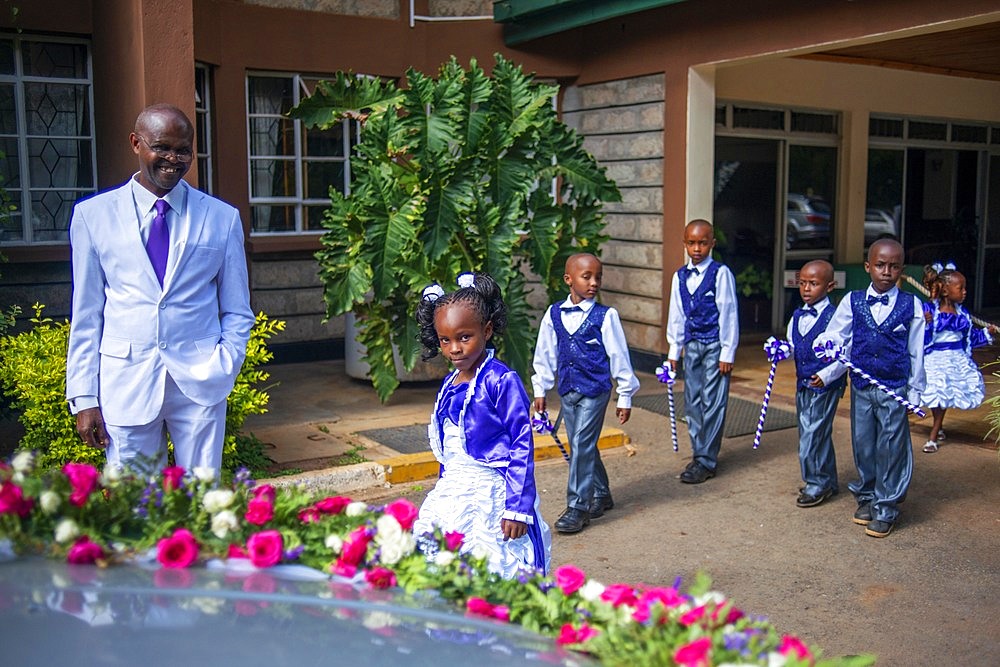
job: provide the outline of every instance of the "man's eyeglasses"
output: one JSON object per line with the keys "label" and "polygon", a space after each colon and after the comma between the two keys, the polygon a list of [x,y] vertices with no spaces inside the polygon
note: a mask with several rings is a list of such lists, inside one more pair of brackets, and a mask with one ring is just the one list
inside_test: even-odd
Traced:
{"label": "man's eyeglasses", "polygon": [[165,159],[173,158],[180,162],[187,163],[192,161],[193,157],[193,152],[189,149],[184,149],[174,150],[168,149],[158,146],[153,146],[141,135],[135,135],[153,152],[159,157]]}

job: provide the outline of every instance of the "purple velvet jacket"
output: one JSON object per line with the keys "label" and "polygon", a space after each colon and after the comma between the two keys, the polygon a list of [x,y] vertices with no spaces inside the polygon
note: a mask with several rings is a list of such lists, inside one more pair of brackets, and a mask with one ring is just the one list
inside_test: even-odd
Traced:
{"label": "purple velvet jacket", "polygon": [[[487,358],[479,368],[469,385],[459,419],[461,436],[466,453],[488,467],[503,468],[506,480],[506,504],[503,518],[534,524],[534,504],[536,496],[533,443],[529,412],[530,400],[518,375],[502,362],[494,358],[493,350],[489,350]],[[443,446],[441,440],[441,426],[438,422],[438,407],[445,388],[455,380],[457,369],[445,379],[432,412],[428,432],[431,449],[438,460],[443,461]]]}

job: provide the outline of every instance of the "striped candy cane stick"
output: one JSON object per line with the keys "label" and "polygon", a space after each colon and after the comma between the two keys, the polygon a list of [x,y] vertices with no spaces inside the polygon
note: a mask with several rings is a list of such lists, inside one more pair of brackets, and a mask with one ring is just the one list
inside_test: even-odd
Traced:
{"label": "striped candy cane stick", "polygon": [[791,349],[787,341],[777,339],[772,336],[766,340],[763,348],[771,364],[760,411],[756,430],[753,442],[753,449],[758,449],[762,435],[767,410],[773,386],[774,379],[778,362],[789,357]]}
{"label": "striped candy cane stick", "polygon": [[547,411],[539,413],[536,412],[531,420],[531,425],[533,430],[541,434],[550,434],[560,451],[565,461],[570,463],[570,456],[556,433],[555,427],[550,422]]}
{"label": "striped candy cane stick", "polygon": [[659,382],[667,384],[667,389],[672,445],[674,453],[678,451],[678,442],[675,406],[673,390],[673,386],[676,380],[676,373],[671,366],[669,361],[665,361],[655,372]]}
{"label": "striped candy cane stick", "polygon": [[828,361],[836,360],[844,365],[852,372],[865,379],[868,383],[892,398],[905,408],[921,418],[926,417],[926,412],[917,405],[912,403],[848,360],[841,347],[836,345],[832,341],[828,341],[824,344],[815,346],[814,351],[818,358]]}

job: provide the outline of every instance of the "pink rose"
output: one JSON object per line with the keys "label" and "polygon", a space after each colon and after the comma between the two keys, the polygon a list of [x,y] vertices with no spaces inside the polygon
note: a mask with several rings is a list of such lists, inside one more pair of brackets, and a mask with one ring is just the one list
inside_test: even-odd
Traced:
{"label": "pink rose", "polygon": [[80,507],[84,506],[91,493],[95,490],[99,476],[98,470],[89,464],[81,463],[66,463],[62,470],[69,480],[72,488],[70,499],[71,504]]}
{"label": "pink rose", "polygon": [[674,588],[668,588],[654,587],[643,591],[640,596],[639,603],[651,604],[658,602],[667,608],[673,608],[678,606],[685,602],[685,598]]}
{"label": "pink rose", "polygon": [[157,560],[166,568],[187,568],[197,561],[199,550],[198,544],[193,534],[185,529],[176,529],[172,535],[159,541],[157,547]]}
{"label": "pink rose", "polygon": [[357,566],[361,563],[366,553],[370,539],[364,526],[360,526],[351,532],[343,543],[340,558],[344,563]]}
{"label": "pink rose", "polygon": [[352,502],[350,498],[339,496],[335,496],[326,498],[316,503],[315,506],[322,514],[339,514]]}
{"label": "pink rose", "polygon": [[682,625],[689,626],[699,622],[705,615],[707,610],[705,606],[701,605],[686,612],[680,616],[679,621]]}
{"label": "pink rose", "polygon": [[253,498],[249,502],[245,516],[246,522],[256,525],[263,525],[272,519],[274,515],[273,501],[264,495]]}
{"label": "pink rose", "polygon": [[309,506],[299,511],[297,516],[300,522],[305,523],[315,523],[319,521],[322,515],[321,511],[315,506]]}
{"label": "pink rose", "polygon": [[22,517],[28,516],[33,506],[33,500],[24,498],[22,489],[17,485],[11,482],[3,482],[0,486],[0,515],[5,514],[16,514]]}
{"label": "pink rose", "polygon": [[356,565],[344,562],[343,558],[338,558],[338,560],[333,564],[332,573],[339,576],[347,578],[352,578],[355,576],[357,569]]}
{"label": "pink rose", "polygon": [[581,644],[598,635],[599,631],[591,627],[584,622],[579,629],[575,629],[571,624],[567,623],[562,626],[556,641],[558,645],[575,644]]}
{"label": "pink rose", "polygon": [[807,645],[798,638],[792,635],[783,635],[778,650],[779,654],[788,656],[793,654],[796,659],[801,660],[807,659],[811,661],[812,655]]}
{"label": "pink rose", "polygon": [[247,550],[252,564],[257,567],[270,567],[279,563],[281,559],[283,550],[283,539],[280,532],[272,530],[258,532],[250,536],[247,542]]}
{"label": "pink rose", "polygon": [[444,535],[446,548],[450,551],[457,551],[462,546],[464,539],[464,534],[454,531],[444,533]]}
{"label": "pink rose", "polygon": [[637,601],[633,588],[625,584],[614,584],[607,587],[601,595],[603,601],[611,603],[615,608],[624,605],[634,606]]}
{"label": "pink rose", "polygon": [[466,603],[467,610],[472,613],[505,621],[509,621],[510,615],[509,607],[501,605],[495,605],[482,598],[476,597],[469,597]]}
{"label": "pink rose", "polygon": [[105,556],[103,548],[98,544],[90,541],[89,537],[85,535],[77,539],[69,550],[67,556],[67,562],[73,564],[92,564]]}
{"label": "pink rose", "polygon": [[581,588],[586,581],[586,575],[582,570],[572,565],[565,565],[558,568],[555,572],[555,581],[557,586],[562,590],[563,594],[569,596]]}
{"label": "pink rose", "polygon": [[392,570],[382,567],[377,567],[365,572],[365,579],[368,584],[377,589],[385,589],[397,586],[397,579],[395,574]]}
{"label": "pink rose", "polygon": [[418,515],[419,509],[411,502],[402,498],[392,502],[385,506],[384,511],[387,514],[395,518],[404,530],[411,530],[414,523]]}
{"label": "pink rose", "polygon": [[274,486],[267,484],[266,484],[253,487],[252,493],[254,498],[266,498],[269,502],[274,503],[276,496],[276,492]]}
{"label": "pink rose", "polygon": [[162,470],[163,482],[163,487],[165,491],[171,491],[180,488],[185,471],[185,469],[179,466],[170,466]]}
{"label": "pink rose", "polygon": [[240,545],[234,544],[230,544],[228,548],[227,558],[234,559],[245,559],[249,558],[247,551]]}
{"label": "pink rose", "polygon": [[707,667],[711,664],[710,659],[712,644],[710,637],[702,637],[678,648],[673,657],[676,663],[681,667]]}

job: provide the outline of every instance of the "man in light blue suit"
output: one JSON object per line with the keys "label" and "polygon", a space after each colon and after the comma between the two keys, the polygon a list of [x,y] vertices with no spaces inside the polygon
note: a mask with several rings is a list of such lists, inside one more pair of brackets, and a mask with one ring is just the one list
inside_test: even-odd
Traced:
{"label": "man in light blue suit", "polygon": [[109,463],[149,462],[165,463],[167,433],[173,442],[177,465],[187,468],[202,466],[220,469],[225,429],[226,399],[241,368],[254,318],[250,305],[242,224],[237,209],[182,182],[193,157],[193,127],[185,114],[174,106],[160,104],[143,109],[129,138],[140,169],[126,184],[76,203],[70,227],[73,268],[73,301],[67,369],[67,397],[82,439],[93,447],[106,448]]}

